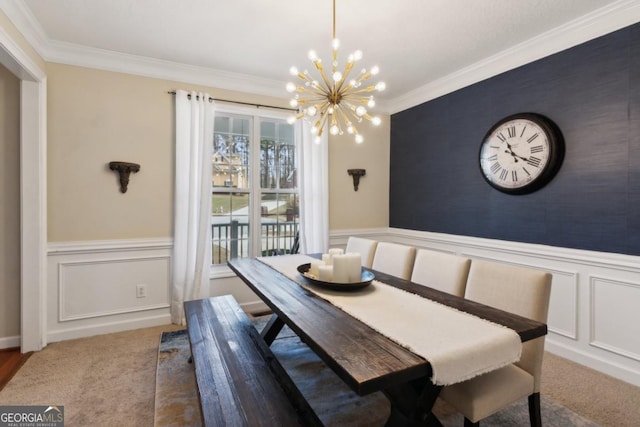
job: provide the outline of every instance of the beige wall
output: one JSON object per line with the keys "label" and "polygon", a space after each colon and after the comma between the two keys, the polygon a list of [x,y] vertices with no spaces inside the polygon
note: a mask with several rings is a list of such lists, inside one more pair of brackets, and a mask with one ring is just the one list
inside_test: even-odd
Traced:
{"label": "beige wall", "polygon": [[[358,126],[358,130],[365,138],[363,144],[356,144],[353,140],[353,136],[347,134],[330,138],[329,164],[330,210],[330,230],[388,227],[389,221],[389,173],[390,133],[390,115],[380,115],[383,120],[381,126],[375,127],[369,123],[364,123]],[[358,191],[354,191],[353,178],[347,174],[347,169],[366,169],[366,175],[360,179]]]}
{"label": "beige wall", "polygon": [[20,101],[19,79],[0,64],[0,338],[20,335],[20,173],[19,163],[20,143],[19,137],[20,117],[19,111]]}
{"label": "beige wall", "polygon": [[[207,91],[214,97],[283,106],[287,106],[286,99],[277,99],[130,75],[48,63],[48,232],[50,241],[75,241],[165,237],[172,236],[174,106],[173,97],[166,92],[177,89],[193,89]],[[389,119],[387,115],[382,127],[373,129],[368,124],[361,126],[366,142],[358,146],[347,137],[330,140],[330,223],[332,229],[379,227],[388,226],[388,209]],[[107,163],[115,160],[134,162],[141,164],[141,172],[131,175],[128,193],[119,193],[117,174],[107,169]],[[346,173],[347,168],[366,168],[367,176],[362,178],[360,190],[354,194],[351,178]]]}

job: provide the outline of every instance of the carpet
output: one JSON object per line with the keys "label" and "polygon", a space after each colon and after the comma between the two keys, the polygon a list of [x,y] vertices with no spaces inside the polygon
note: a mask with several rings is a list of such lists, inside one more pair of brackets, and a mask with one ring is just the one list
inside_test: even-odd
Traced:
{"label": "carpet", "polygon": [[[285,328],[271,346],[272,350],[326,426],[339,426],[358,427],[383,426],[389,413],[389,403],[382,393],[374,393],[367,396],[359,396],[353,392],[289,329]],[[159,427],[172,426],[200,426],[200,412],[193,368],[187,361],[190,355],[188,336],[184,330],[163,333],[160,341],[157,365],[154,425]],[[542,424],[548,427],[597,427],[598,425],[547,399],[541,398],[542,412]],[[527,400],[523,400],[482,421],[481,425],[487,427],[529,425]],[[444,402],[438,401],[433,410],[445,427],[463,426],[463,418]],[[263,316],[254,321],[259,331],[264,325],[266,320]]]}

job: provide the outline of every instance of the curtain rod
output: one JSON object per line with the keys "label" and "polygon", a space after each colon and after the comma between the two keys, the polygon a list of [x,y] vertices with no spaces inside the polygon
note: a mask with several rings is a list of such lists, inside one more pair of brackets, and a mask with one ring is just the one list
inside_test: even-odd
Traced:
{"label": "curtain rod", "polygon": [[[209,102],[214,101],[226,102],[245,105],[253,106],[258,107],[278,109],[290,111],[298,111],[295,109],[290,108],[261,104],[251,103],[231,100],[221,99],[209,97]],[[176,95],[175,91],[166,92],[172,95]],[[192,97],[188,94],[189,99]]]}

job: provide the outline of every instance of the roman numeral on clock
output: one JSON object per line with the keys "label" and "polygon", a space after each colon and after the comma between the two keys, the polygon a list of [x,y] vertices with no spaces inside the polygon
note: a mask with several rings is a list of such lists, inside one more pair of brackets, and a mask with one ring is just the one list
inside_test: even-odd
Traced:
{"label": "roman numeral on clock", "polygon": [[500,179],[502,180],[506,180],[506,179],[508,175],[508,171],[505,169],[503,169],[500,174]]}
{"label": "roman numeral on clock", "polygon": [[516,131],[515,126],[511,126],[507,129],[508,131],[509,138],[511,138],[515,137],[516,133]]}
{"label": "roman numeral on clock", "polygon": [[541,159],[538,158],[533,156],[530,156],[527,161],[528,164],[535,167],[540,167]]}
{"label": "roman numeral on clock", "polygon": [[501,169],[502,169],[501,165],[497,162],[493,164],[490,169],[493,174],[495,174]]}
{"label": "roman numeral on clock", "polygon": [[539,146],[534,146],[530,148],[530,152],[532,153],[536,153],[544,151],[543,150],[543,146],[541,145],[537,145]]}
{"label": "roman numeral on clock", "polygon": [[536,133],[534,134],[530,137],[527,140],[528,143],[530,143],[538,137],[539,135],[540,134]]}
{"label": "roman numeral on clock", "polygon": [[512,176],[512,180],[513,182],[517,182],[518,181],[517,172],[518,171],[513,170],[511,174]]}

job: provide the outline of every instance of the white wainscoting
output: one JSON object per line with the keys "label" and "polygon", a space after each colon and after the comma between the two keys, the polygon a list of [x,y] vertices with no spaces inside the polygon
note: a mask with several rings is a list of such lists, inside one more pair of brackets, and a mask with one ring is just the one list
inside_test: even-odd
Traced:
{"label": "white wainscoting", "polygon": [[463,255],[473,259],[481,259],[544,270],[552,273],[553,277],[546,345],[548,351],[636,385],[640,386],[640,286],[640,257],[495,240],[391,228],[360,230],[332,230],[330,238],[330,246],[345,246],[349,235],[387,241]]}
{"label": "white wainscoting", "polygon": [[[171,239],[137,239],[132,240],[50,243],[48,249],[47,329],[47,339],[51,342],[170,323]],[[137,298],[137,285],[144,285],[146,297]]]}

